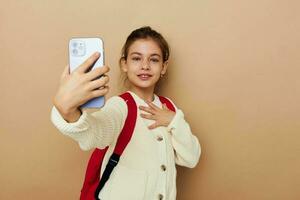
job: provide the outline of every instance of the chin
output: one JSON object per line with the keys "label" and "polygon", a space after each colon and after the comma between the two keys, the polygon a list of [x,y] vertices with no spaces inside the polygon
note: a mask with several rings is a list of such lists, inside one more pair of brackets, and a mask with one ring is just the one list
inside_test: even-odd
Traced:
{"label": "chin", "polygon": [[156,84],[154,83],[144,83],[136,82],[133,84],[137,87],[147,89],[145,88],[150,88],[154,86]]}
{"label": "chin", "polygon": [[147,89],[145,88],[150,88],[154,86],[153,84],[149,85],[151,84],[144,85],[146,84],[142,85],[144,84],[136,84],[137,87]]}

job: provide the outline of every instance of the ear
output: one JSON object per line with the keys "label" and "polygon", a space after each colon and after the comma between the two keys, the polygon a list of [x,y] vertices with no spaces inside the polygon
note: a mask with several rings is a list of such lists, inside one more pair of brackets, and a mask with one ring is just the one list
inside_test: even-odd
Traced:
{"label": "ear", "polygon": [[168,66],[168,60],[163,63],[163,67],[161,73],[161,74],[165,74],[167,70]]}
{"label": "ear", "polygon": [[121,65],[121,69],[124,70],[122,71],[126,73],[128,70],[128,68],[126,60],[123,58],[122,58],[120,63]]}

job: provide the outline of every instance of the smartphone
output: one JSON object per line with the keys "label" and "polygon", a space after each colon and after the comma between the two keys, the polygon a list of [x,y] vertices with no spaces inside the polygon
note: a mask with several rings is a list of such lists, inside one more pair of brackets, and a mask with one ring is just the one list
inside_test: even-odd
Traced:
{"label": "smartphone", "polygon": [[[99,67],[103,67],[104,65],[104,48],[103,41],[101,38],[79,37],[77,38],[71,38],[69,41],[69,58],[70,74],[73,71],[78,67],[95,52],[99,52],[100,53],[100,57],[91,67],[88,71],[92,70]],[[100,96],[92,99],[79,107],[82,108],[100,108],[104,105],[105,101],[105,97],[104,96]],[[98,77],[99,78],[102,76]]]}

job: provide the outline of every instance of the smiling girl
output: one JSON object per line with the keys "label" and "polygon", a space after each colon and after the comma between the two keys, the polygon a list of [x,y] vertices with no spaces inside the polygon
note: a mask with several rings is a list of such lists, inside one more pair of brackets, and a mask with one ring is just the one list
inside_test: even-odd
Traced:
{"label": "smiling girl", "polygon": [[[128,37],[123,47],[120,62],[120,67],[125,76],[125,81],[128,85],[127,91],[133,98],[138,108],[136,123],[132,137],[120,159],[98,197],[102,200],[148,200],[161,199],[176,200],[176,168],[175,164],[191,168],[195,167],[199,160],[201,149],[198,139],[193,134],[189,125],[185,120],[183,112],[168,98],[175,108],[175,112],[171,111],[166,105],[161,103],[159,96],[155,94],[155,88],[160,79],[166,74],[169,57],[169,47],[162,35],[149,27],[143,27],[133,31]],[[104,159],[103,166],[107,164],[109,155],[111,155],[117,139],[124,125],[128,112],[127,103],[119,96],[114,96],[108,99],[104,106],[98,111],[91,113],[82,110],[78,107],[92,98],[105,95],[109,90],[107,85],[109,78],[106,74],[109,70],[108,65],[85,73],[86,71],[101,55],[96,53],[71,74],[67,66],[62,75],[60,85],[54,99],[54,104],[51,114],[51,120],[61,133],[70,137],[79,143],[80,148],[84,150],[109,147]],[[102,75],[101,79],[94,79]]]}

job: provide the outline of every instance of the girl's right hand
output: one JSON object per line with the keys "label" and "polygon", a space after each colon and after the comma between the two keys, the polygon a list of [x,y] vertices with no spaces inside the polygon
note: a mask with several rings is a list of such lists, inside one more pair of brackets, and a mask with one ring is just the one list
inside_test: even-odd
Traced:
{"label": "girl's right hand", "polygon": [[[66,116],[79,111],[79,106],[85,103],[91,99],[97,97],[102,96],[108,93],[109,89],[108,85],[105,85],[109,82],[109,78],[106,74],[109,70],[108,66],[99,67],[92,70],[88,71],[91,67],[101,55],[99,53],[95,53],[90,57],[70,74],[68,64],[65,68],[61,76],[59,87],[57,92],[54,98],[53,102],[55,106],[61,113]],[[103,76],[99,78],[102,74]]]}

